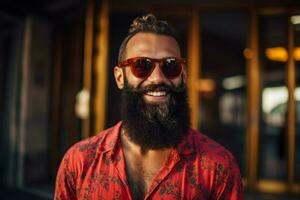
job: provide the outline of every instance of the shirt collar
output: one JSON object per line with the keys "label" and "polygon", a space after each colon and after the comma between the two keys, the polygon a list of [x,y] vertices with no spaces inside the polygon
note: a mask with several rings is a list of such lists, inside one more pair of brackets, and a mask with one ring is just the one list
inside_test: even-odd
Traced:
{"label": "shirt collar", "polygon": [[180,156],[186,156],[194,153],[195,149],[195,146],[194,141],[192,135],[196,133],[192,132],[194,131],[190,129],[186,135],[185,134],[182,140],[177,147],[177,150]]}
{"label": "shirt collar", "polygon": [[[101,148],[101,150],[103,153],[107,153],[109,158],[113,158],[113,156],[118,148],[119,139],[121,127],[122,125],[122,121],[120,121],[114,126],[104,131],[107,132],[107,135],[103,142],[103,144]],[[102,134],[101,132],[100,134]]]}

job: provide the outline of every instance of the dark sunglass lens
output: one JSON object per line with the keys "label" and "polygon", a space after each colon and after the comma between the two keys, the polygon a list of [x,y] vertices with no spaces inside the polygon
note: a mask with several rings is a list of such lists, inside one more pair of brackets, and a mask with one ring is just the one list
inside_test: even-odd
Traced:
{"label": "dark sunglass lens", "polygon": [[162,70],[164,74],[167,78],[174,78],[178,76],[181,72],[182,68],[180,61],[174,58],[169,58],[164,61],[164,66],[163,64]]}
{"label": "dark sunglass lens", "polygon": [[138,59],[134,62],[132,66],[133,66],[132,71],[133,69],[133,73],[136,77],[143,78],[147,77],[151,72],[152,70],[152,61],[150,59],[144,58],[140,58]]}

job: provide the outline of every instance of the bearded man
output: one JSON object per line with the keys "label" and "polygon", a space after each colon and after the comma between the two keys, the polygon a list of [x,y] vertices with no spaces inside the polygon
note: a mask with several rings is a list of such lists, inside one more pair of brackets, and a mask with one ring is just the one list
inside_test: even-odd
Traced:
{"label": "bearded man", "polygon": [[134,20],[126,37],[120,47],[118,64],[114,69],[114,75],[118,88],[122,91],[121,112],[122,120],[113,127],[103,131],[97,135],[80,142],[72,146],[65,155],[59,169],[56,181],[55,200],[72,199],[165,199],[236,200],[243,199],[241,179],[239,170],[233,156],[223,147],[190,127],[190,113],[187,99],[186,78],[186,59],[181,57],[181,52],[178,38],[174,30],[167,22],[156,19],[154,15],[149,14]]}

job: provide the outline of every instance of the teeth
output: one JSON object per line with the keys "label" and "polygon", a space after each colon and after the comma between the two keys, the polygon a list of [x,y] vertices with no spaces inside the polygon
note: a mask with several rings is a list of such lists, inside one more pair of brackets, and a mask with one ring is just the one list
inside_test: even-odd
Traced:
{"label": "teeth", "polygon": [[167,92],[163,91],[156,91],[152,92],[147,92],[147,95],[152,96],[163,96],[167,95]]}

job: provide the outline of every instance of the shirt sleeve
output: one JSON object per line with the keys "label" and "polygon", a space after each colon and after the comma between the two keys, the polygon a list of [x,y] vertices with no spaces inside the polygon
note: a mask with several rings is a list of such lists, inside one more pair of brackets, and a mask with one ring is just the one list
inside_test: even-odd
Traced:
{"label": "shirt sleeve", "polygon": [[76,194],[76,175],[74,167],[73,159],[72,158],[74,157],[71,149],[65,155],[62,160],[57,174],[55,188],[54,200],[75,200],[77,199]]}
{"label": "shirt sleeve", "polygon": [[223,187],[218,188],[218,197],[215,199],[220,200],[244,200],[243,187],[240,172],[237,164],[234,158],[230,154],[230,162],[228,168],[228,172],[227,170],[226,176]]}

